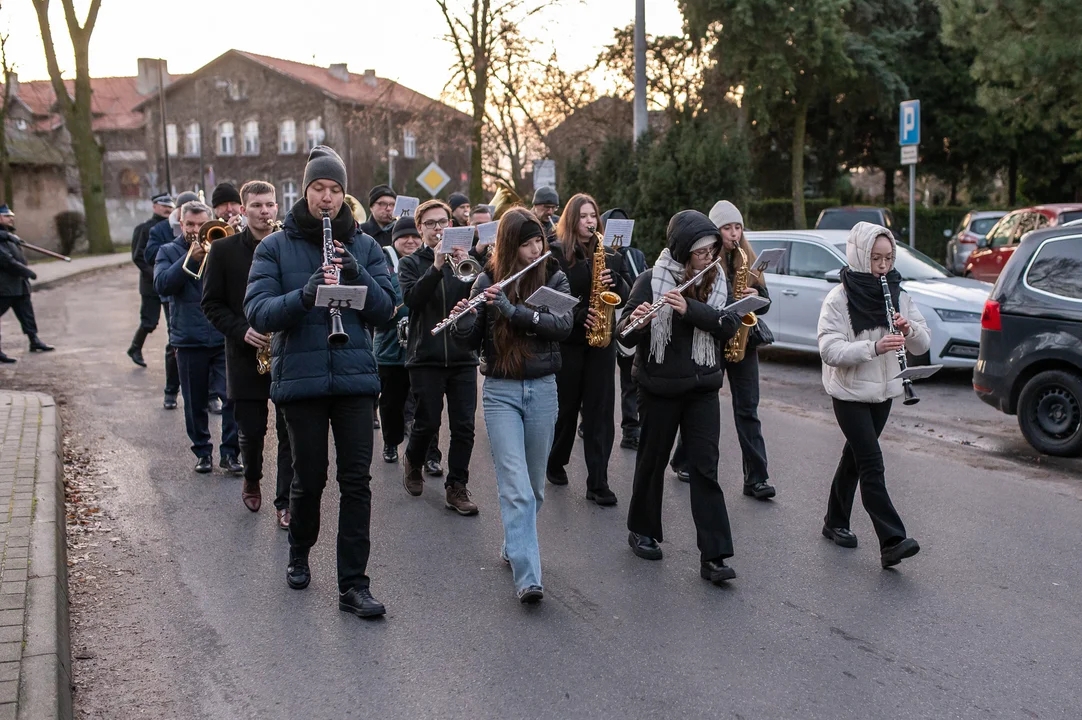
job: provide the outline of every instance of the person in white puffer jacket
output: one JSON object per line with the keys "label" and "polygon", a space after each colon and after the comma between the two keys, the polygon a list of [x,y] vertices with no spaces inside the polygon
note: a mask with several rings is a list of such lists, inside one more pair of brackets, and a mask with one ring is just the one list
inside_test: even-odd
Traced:
{"label": "person in white puffer jacket", "polygon": [[[818,343],[823,364],[823,386],[833,402],[834,413],[846,441],[832,484],[822,535],[843,547],[855,548],[858,540],[848,527],[858,481],[863,503],[880,542],[882,567],[890,567],[920,551],[916,539],[907,537],[904,526],[885,487],[883,455],[878,440],[887,422],[893,398],[903,395],[902,381],[893,379],[900,371],[896,353],[903,348],[918,356],[928,351],[931,337],[925,320],[907,293],[900,288],[901,277],[894,268],[896,243],[888,228],[861,221],[850,232],[847,243],[848,267],[842,270],[841,283],[828,294],[823,304],[818,325]],[[896,310],[893,323],[900,334],[890,334],[881,279],[885,275]]]}

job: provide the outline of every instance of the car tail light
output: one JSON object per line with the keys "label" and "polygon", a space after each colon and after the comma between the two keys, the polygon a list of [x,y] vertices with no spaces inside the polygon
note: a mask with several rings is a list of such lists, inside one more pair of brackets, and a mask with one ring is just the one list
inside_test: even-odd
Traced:
{"label": "car tail light", "polygon": [[988,299],[985,304],[981,319],[981,326],[983,330],[998,331],[1002,330],[1000,307],[1000,303],[992,299]]}

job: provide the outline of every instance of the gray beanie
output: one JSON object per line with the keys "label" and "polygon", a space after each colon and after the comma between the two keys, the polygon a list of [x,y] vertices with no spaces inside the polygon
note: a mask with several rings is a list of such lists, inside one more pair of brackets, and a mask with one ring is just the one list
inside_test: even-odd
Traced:
{"label": "gray beanie", "polygon": [[533,205],[535,206],[548,204],[559,205],[559,196],[553,188],[545,186],[537,189],[533,197]]}
{"label": "gray beanie", "polygon": [[712,208],[709,214],[709,219],[719,228],[732,223],[739,223],[742,227],[744,223],[741,213],[734,204],[726,200],[722,200],[717,202]]}
{"label": "gray beanie", "polygon": [[319,145],[311,150],[305,169],[303,181],[304,193],[315,180],[326,179],[334,181],[342,187],[344,193],[347,188],[346,183],[347,177],[344,163],[338,154],[329,146]]}

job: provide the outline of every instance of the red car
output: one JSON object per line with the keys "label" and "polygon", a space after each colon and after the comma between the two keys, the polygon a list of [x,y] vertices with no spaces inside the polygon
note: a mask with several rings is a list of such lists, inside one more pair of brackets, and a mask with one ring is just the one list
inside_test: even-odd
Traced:
{"label": "red car", "polygon": [[1061,226],[1074,220],[1082,219],[1082,202],[1068,204],[1051,204],[1035,206],[1011,211],[998,221],[970,255],[963,272],[964,276],[988,282],[995,282],[1004,266],[1016,249],[1023,235],[1032,230],[1049,227]]}

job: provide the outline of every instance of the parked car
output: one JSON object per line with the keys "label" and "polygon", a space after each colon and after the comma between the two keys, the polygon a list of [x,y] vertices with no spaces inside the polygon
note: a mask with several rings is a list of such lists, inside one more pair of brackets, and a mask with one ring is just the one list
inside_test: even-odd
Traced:
{"label": "parked car", "polygon": [[989,231],[1007,212],[1000,210],[992,211],[969,211],[954,232],[945,231],[950,237],[946,250],[946,266],[954,273],[959,275],[963,274],[967,260],[972,252],[985,237]]}
{"label": "parked car", "polygon": [[1020,243],[997,280],[983,311],[980,350],[972,384],[979,398],[1007,414],[1016,414],[1024,438],[1038,451],[1052,455],[1075,456],[1082,454],[1082,226],[1032,231]]}
{"label": "parked car", "polygon": [[859,222],[868,222],[887,227],[894,235],[896,240],[902,240],[890,208],[863,206],[843,206],[822,210],[815,224],[815,230],[850,230]]}
{"label": "parked car", "polygon": [[[788,251],[779,267],[771,270],[767,281],[772,301],[770,312],[766,319],[775,337],[777,347],[818,353],[817,328],[821,305],[827,294],[840,281],[839,272],[846,264],[846,240],[849,232],[838,230],[794,231],[747,232],[747,239],[757,253],[769,248],[784,248]],[[928,354],[912,359],[914,364],[942,364],[947,367],[968,368],[975,364],[978,354],[980,335],[980,315],[992,285],[983,282],[951,276],[947,270],[933,260],[903,244],[898,244],[896,266],[903,279],[902,287],[909,293],[926,319],[931,333],[932,345]]]}
{"label": "parked car", "polygon": [[1011,211],[999,220],[968,258],[963,272],[964,276],[986,281],[994,282],[1016,249],[1023,236],[1028,232],[1047,227],[1057,227],[1078,219],[1082,219],[1082,203],[1052,204],[1029,207]]}

